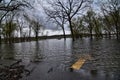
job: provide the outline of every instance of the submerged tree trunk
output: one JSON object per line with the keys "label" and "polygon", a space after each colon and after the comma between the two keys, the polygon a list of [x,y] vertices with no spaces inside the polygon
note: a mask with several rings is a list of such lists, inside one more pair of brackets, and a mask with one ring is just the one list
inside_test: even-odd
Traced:
{"label": "submerged tree trunk", "polygon": [[90,33],[90,38],[91,40],[93,36],[92,33],[92,28],[93,30],[91,23],[89,27]]}
{"label": "submerged tree trunk", "polygon": [[29,41],[31,41],[31,26],[29,24]]}
{"label": "submerged tree trunk", "polygon": [[64,27],[62,27],[64,39],[66,40],[66,36]]}
{"label": "submerged tree trunk", "polygon": [[64,25],[65,20],[64,17],[65,17],[63,13],[62,14],[63,16],[62,21],[62,25],[61,26],[63,30],[64,40],[66,40],[66,37]]}
{"label": "submerged tree trunk", "polygon": [[75,39],[74,34],[72,26],[71,18],[69,18],[69,23],[71,34],[71,36],[74,42]]}
{"label": "submerged tree trunk", "polygon": [[36,31],[35,36],[36,41],[38,41],[38,31]]}
{"label": "submerged tree trunk", "polygon": [[20,41],[23,41],[23,33],[22,35],[23,32],[21,27],[20,30]]}
{"label": "submerged tree trunk", "polygon": [[111,32],[110,31],[108,32],[109,38],[110,40],[111,38]]}
{"label": "submerged tree trunk", "polygon": [[1,42],[1,34],[2,36],[1,32],[2,34],[1,27],[1,21],[0,24],[0,44]]}
{"label": "submerged tree trunk", "polygon": [[116,36],[118,40],[119,38],[119,31],[117,25],[116,27]]}

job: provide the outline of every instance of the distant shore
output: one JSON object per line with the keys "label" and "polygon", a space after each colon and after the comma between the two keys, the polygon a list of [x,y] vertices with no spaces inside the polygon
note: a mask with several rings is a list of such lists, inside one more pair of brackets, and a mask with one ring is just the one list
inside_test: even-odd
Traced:
{"label": "distant shore", "polygon": [[[52,39],[60,39],[64,38],[64,36],[64,35],[54,35],[50,36],[39,36],[36,40],[36,37],[17,37],[9,38],[5,38],[1,40],[1,43],[14,43],[23,42],[34,41],[39,40]],[[87,37],[90,37],[90,34],[80,34],[75,36],[77,38]],[[67,38],[71,38],[71,36],[72,35],[69,34],[65,35],[65,37]],[[108,37],[108,35],[104,34],[100,34],[103,36]],[[109,36],[113,36],[116,34],[112,34]],[[93,37],[97,35],[95,34],[92,35]]]}
{"label": "distant shore", "polygon": [[[12,43],[25,42],[32,41],[36,41],[36,38],[37,37],[15,37],[13,38],[7,38],[1,39],[1,43],[9,43],[10,40],[11,42]],[[38,40],[52,39],[60,39],[64,38],[64,35],[54,35],[50,36],[39,36],[37,39]],[[70,38],[72,36],[70,35],[65,35],[66,38]]]}

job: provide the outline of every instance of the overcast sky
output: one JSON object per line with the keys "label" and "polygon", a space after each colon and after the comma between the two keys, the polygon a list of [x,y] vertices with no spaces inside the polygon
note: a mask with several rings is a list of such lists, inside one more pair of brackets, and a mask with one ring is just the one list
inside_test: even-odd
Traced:
{"label": "overcast sky", "polygon": [[[47,29],[58,29],[56,27],[58,26],[50,22],[47,22],[47,18],[45,17],[47,17],[44,12],[44,10],[43,10],[41,5],[48,6],[48,4],[44,1],[46,0],[31,0],[32,6],[35,8],[32,10],[30,10],[31,14],[35,16],[33,17],[40,18],[40,22],[41,21],[43,25],[45,25]],[[99,0],[94,0],[94,4],[93,2],[92,6],[96,12],[99,12],[99,8],[97,2]],[[69,30],[68,25],[66,25],[66,30]]]}
{"label": "overcast sky", "polygon": [[[44,12],[44,10],[43,10],[41,5],[48,6],[48,4],[44,1],[46,0],[28,0],[34,8],[35,9],[26,9],[26,11],[28,14],[32,19],[36,19],[40,21],[41,24],[45,26],[46,30],[45,30],[44,34],[47,34],[49,31],[49,34],[62,34],[62,29],[61,31],[59,26],[59,28],[57,28],[58,26],[54,24],[56,23],[48,22],[48,21],[46,17],[47,17]],[[97,2],[99,0],[94,0],[94,3],[91,5],[97,13],[97,10],[99,13],[99,8]],[[68,25],[65,25],[65,29],[67,34],[71,34],[70,33]],[[58,32],[55,31],[58,29]],[[5,1],[9,1],[11,0],[7,0]],[[50,29],[52,30],[47,30]]]}
{"label": "overcast sky", "polygon": [[[30,10],[26,10],[29,14],[31,17],[35,17],[38,21],[39,19],[41,23],[47,27],[45,28],[52,29],[58,29],[56,27],[58,26],[50,22],[48,22],[46,17],[47,17],[44,12],[44,10],[43,10],[41,5],[48,6],[48,3],[47,5],[46,0],[28,0],[32,5],[34,8],[35,9]],[[97,3],[98,1],[99,0],[94,0],[94,4],[93,2],[92,6],[96,12],[99,12],[99,8]],[[68,30],[68,29],[67,25],[68,26],[67,24],[65,28]],[[7,0],[5,1],[9,1],[11,0]]]}
{"label": "overcast sky", "polygon": [[[32,2],[35,9],[32,11],[32,14],[36,15],[37,16],[40,17],[41,19],[43,19],[43,22],[42,23],[44,23],[45,26],[46,26],[46,28],[48,28],[48,29],[53,29],[54,28],[54,29],[58,29],[56,28],[56,25],[51,23],[51,22],[46,22],[47,21],[47,18],[46,18],[47,16],[45,15],[44,10],[43,10],[41,5],[44,5],[44,6],[49,6],[46,2],[45,0],[33,0],[33,2]],[[95,1],[94,4],[92,5],[94,8],[97,9],[97,7],[96,8]],[[66,30],[69,30],[69,28],[67,27],[68,25],[66,25]],[[96,1],[96,0],[95,0]]]}

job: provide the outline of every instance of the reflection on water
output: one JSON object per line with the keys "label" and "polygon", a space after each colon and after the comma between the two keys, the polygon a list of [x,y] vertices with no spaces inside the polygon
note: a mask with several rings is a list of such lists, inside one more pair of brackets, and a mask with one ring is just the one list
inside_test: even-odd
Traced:
{"label": "reflection on water", "polygon": [[[69,37],[65,42],[63,39],[59,40],[55,39],[46,40],[42,40],[37,42],[29,42],[21,43],[9,44],[4,44],[0,45],[0,58],[3,59],[22,59],[23,62],[27,67],[32,69],[32,73],[30,77],[29,76],[29,80],[37,80],[53,80],[53,76],[52,78],[51,75],[55,75],[54,77],[58,75],[60,76],[60,72],[65,72],[61,74],[67,75],[64,80],[65,80],[69,79],[66,77],[74,77],[77,75],[83,78],[83,80],[84,80],[84,78],[88,80],[97,80],[95,79],[102,80],[119,80],[120,72],[120,68],[119,70],[120,64],[120,43],[116,40],[113,39],[109,40],[107,39],[91,40],[87,38],[79,39],[73,42],[72,41]],[[69,72],[69,67],[77,60],[82,56],[84,56],[85,55],[90,55],[92,58],[86,61],[85,63],[80,70],[72,72],[72,76],[71,75],[71,73],[66,73]],[[39,76],[36,75],[40,74],[39,75]]]}

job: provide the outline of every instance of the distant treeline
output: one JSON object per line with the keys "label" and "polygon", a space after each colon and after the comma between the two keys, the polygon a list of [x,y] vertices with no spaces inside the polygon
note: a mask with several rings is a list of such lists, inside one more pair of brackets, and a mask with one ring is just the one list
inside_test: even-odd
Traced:
{"label": "distant treeline", "polygon": [[[1,43],[13,43],[26,42],[34,41],[42,40],[51,39],[58,39],[59,40],[64,39],[64,35],[54,35],[50,36],[39,36],[37,39],[37,40],[36,39],[35,37],[17,37],[9,38],[5,38],[1,39]],[[93,34],[92,37],[95,38],[99,38],[97,39],[102,38],[106,38],[111,39],[112,38],[116,38],[116,34],[106,35],[108,34],[101,34],[103,35],[99,34],[101,35],[99,36],[95,34]],[[81,39],[85,37],[89,37],[92,35],[90,34],[77,34],[76,36],[76,40],[77,38],[81,38]],[[69,34],[70,35],[65,35],[66,38],[71,38],[73,37]]]}

